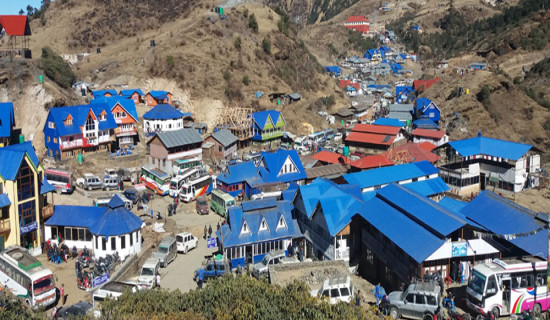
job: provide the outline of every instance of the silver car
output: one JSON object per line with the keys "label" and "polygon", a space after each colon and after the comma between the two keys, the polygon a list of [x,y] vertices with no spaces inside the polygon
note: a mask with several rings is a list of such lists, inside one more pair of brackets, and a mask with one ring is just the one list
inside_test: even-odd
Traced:
{"label": "silver car", "polygon": [[440,288],[438,284],[434,282],[430,282],[426,283],[412,283],[405,292],[399,291],[392,292],[388,295],[388,299],[390,314],[394,320],[400,317],[411,319],[433,320],[435,314],[441,302],[441,297]]}

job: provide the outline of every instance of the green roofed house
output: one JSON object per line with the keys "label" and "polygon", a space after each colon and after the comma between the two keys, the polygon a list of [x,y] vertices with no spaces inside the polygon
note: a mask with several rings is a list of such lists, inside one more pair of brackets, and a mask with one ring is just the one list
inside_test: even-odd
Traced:
{"label": "green roofed house", "polygon": [[257,112],[252,114],[253,122],[253,134],[252,140],[262,142],[270,141],[275,139],[279,139],[283,136],[285,129],[286,124],[281,112],[274,110],[267,110],[265,111]]}

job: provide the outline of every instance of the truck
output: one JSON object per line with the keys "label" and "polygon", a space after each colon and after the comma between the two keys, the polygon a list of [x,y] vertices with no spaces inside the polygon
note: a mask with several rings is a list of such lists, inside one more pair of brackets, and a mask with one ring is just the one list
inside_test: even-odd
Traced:
{"label": "truck", "polygon": [[199,268],[195,271],[193,280],[197,281],[199,272],[202,269],[203,271],[204,281],[215,278],[226,275],[225,274],[225,264],[223,260],[209,260],[204,268]]}
{"label": "truck", "polygon": [[279,264],[291,264],[300,262],[294,257],[286,257],[284,250],[275,250],[277,251],[272,251],[264,256],[264,258],[253,266],[253,276],[259,279],[267,276],[269,271],[269,266]]}

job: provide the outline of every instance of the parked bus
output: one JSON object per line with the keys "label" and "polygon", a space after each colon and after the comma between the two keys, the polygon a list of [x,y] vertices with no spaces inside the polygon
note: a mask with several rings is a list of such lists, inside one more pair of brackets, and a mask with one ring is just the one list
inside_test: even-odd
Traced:
{"label": "parked bus", "polygon": [[181,187],[191,179],[198,176],[202,171],[203,173],[202,167],[194,167],[186,169],[175,177],[170,180],[170,189],[169,193],[171,197],[175,197],[179,195]]}
{"label": "parked bus", "polygon": [[49,183],[56,188],[56,191],[62,193],[72,193],[75,187],[74,187],[70,172],[58,169],[45,169],[45,175]]}
{"label": "parked bus", "polygon": [[313,133],[308,135],[309,141],[314,144],[317,144],[322,141],[325,140],[325,132],[323,131],[318,131],[320,132],[315,132]]}
{"label": "parked bus", "polygon": [[148,188],[154,191],[160,195],[164,196],[169,194],[170,184],[170,175],[161,170],[157,168],[142,167],[140,181],[145,183]]}
{"label": "parked bus", "polygon": [[189,159],[178,159],[173,161],[173,170],[174,174],[178,175],[180,174],[187,169],[202,166],[202,162],[201,158],[191,158]]}
{"label": "parked bus", "polygon": [[196,179],[192,180],[182,185],[180,192],[180,199],[185,202],[190,202],[194,200],[198,196],[203,195],[210,194],[213,188],[213,181],[211,175],[205,174]]}
{"label": "parked bus", "polygon": [[56,290],[54,277],[51,271],[43,266],[38,260],[29,254],[27,250],[19,246],[10,246],[4,250],[0,255],[0,282],[4,288],[8,288],[14,295],[23,299],[27,305],[33,308],[42,307],[46,307],[56,302]]}
{"label": "parked bus", "polygon": [[324,130],[324,134],[325,140],[332,140],[335,136],[334,130],[329,128],[329,129]]}
{"label": "parked bus", "polygon": [[492,263],[478,264],[473,268],[467,288],[467,306],[478,313],[494,312],[495,318],[507,315],[520,313],[525,310],[533,310],[536,314],[549,309],[550,305],[550,297],[547,292],[547,262],[539,258],[529,257],[520,259],[508,259],[504,260],[494,259]]}
{"label": "parked bus", "polygon": [[218,189],[214,189],[211,194],[211,202],[210,206],[212,210],[223,217],[227,217],[228,207],[235,205],[235,198],[222,190]]}

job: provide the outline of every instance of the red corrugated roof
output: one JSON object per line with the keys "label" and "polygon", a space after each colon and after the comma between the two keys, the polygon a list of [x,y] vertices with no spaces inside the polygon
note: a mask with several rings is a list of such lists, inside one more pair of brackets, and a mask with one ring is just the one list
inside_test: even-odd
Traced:
{"label": "red corrugated roof", "polygon": [[447,133],[444,131],[435,130],[416,128],[418,129],[413,130],[412,135],[415,136],[427,137],[432,138],[441,139]]}
{"label": "red corrugated roof", "polygon": [[430,87],[435,83],[440,80],[440,78],[436,78],[432,80],[417,80],[413,81],[413,87],[416,91],[417,90],[421,87],[423,87],[423,90],[426,90]]}
{"label": "red corrugated roof", "polygon": [[381,125],[361,124],[357,124],[353,127],[352,132],[374,133],[378,134],[391,135],[396,136],[401,129],[400,127],[390,126]]}
{"label": "red corrugated roof", "polygon": [[351,80],[339,80],[339,84],[341,88],[345,88],[347,85],[351,83]]}
{"label": "red corrugated roof", "polygon": [[395,163],[392,161],[381,155],[374,155],[370,156],[367,156],[352,162],[350,166],[361,169],[366,169],[375,168],[394,165]]}
{"label": "red corrugated roof", "polygon": [[350,86],[356,89],[357,90],[361,89],[360,88],[360,84],[358,83],[349,83],[349,87]]}
{"label": "red corrugated roof", "polygon": [[388,146],[392,144],[396,136],[389,135],[358,132],[353,132],[353,130],[345,140],[348,141],[368,144],[381,145]]}
{"label": "red corrugated roof", "polygon": [[369,20],[364,16],[351,16],[344,22],[369,22]]}
{"label": "red corrugated roof", "polygon": [[0,15],[0,24],[5,31],[7,35],[12,36],[20,36],[31,35],[31,32],[26,15]]}
{"label": "red corrugated roof", "polygon": [[430,152],[436,148],[437,146],[432,143],[425,141],[427,142],[418,143],[418,146],[423,149]]}
{"label": "red corrugated roof", "polygon": [[324,150],[323,150],[311,157],[319,161],[333,164],[338,163],[343,164],[347,164],[351,163],[351,159],[340,154]]}
{"label": "red corrugated roof", "polygon": [[422,161],[426,160],[432,163],[434,163],[441,158],[437,155],[432,153],[420,147],[419,144],[416,144],[409,141],[408,143],[392,149],[382,153],[382,155],[395,162],[400,164],[407,163]]}

